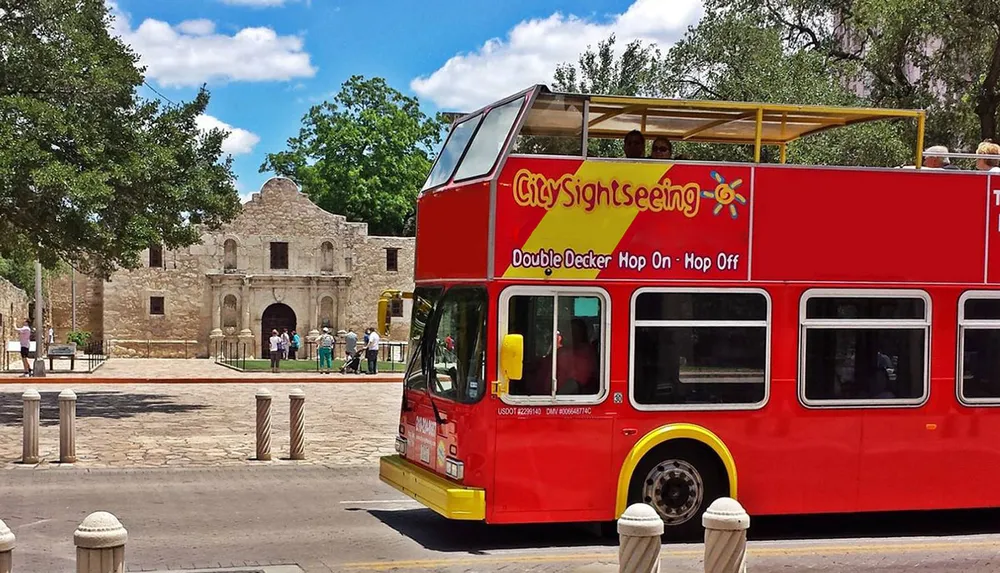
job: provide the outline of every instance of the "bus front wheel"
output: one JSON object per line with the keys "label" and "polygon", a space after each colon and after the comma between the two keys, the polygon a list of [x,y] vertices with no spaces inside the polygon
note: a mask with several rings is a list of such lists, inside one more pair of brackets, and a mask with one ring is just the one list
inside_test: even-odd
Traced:
{"label": "bus front wheel", "polygon": [[653,507],[664,522],[664,538],[672,540],[693,539],[700,537],[702,530],[701,517],[710,504],[716,499],[725,495],[727,480],[723,464],[707,447],[695,442],[667,443],[649,452],[638,465],[632,475],[629,492],[629,503],[645,503]]}

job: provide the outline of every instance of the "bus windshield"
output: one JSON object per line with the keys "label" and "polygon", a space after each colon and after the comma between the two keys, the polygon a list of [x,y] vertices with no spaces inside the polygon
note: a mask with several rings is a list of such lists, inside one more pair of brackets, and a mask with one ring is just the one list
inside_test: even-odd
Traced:
{"label": "bus windshield", "polygon": [[454,287],[442,296],[441,288],[420,287],[415,291],[410,340],[411,356],[405,377],[406,387],[413,390],[429,390],[435,395],[445,399],[466,403],[477,402],[484,393],[487,297],[483,287]]}

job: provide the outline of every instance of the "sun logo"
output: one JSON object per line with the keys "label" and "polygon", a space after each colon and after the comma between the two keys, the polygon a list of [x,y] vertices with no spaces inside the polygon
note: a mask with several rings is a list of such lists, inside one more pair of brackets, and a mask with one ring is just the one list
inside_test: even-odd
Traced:
{"label": "sun logo", "polygon": [[718,215],[722,210],[728,206],[732,219],[736,219],[738,214],[734,202],[743,205],[747,204],[746,198],[736,191],[743,183],[741,179],[737,179],[733,183],[728,184],[723,176],[716,171],[712,171],[711,176],[718,184],[713,191],[702,191],[700,195],[704,198],[716,200],[717,204],[713,210],[713,215]]}

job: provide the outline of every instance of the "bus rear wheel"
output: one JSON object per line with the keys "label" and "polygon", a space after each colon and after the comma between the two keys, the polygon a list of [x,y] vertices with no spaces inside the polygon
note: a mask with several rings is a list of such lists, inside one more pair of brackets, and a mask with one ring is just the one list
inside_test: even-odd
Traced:
{"label": "bus rear wheel", "polygon": [[699,538],[702,531],[701,516],[714,500],[725,495],[724,489],[726,481],[720,462],[713,456],[686,444],[670,445],[654,450],[635,468],[630,485],[630,503],[645,503],[653,507],[664,522],[664,539],[685,540]]}

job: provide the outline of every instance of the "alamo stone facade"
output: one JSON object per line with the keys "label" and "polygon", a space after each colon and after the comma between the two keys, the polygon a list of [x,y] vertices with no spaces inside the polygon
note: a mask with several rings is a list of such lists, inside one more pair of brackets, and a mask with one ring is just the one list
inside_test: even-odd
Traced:
{"label": "alamo stone facade", "polygon": [[[272,178],[243,206],[240,215],[218,231],[203,233],[201,243],[174,251],[153,248],[143,253],[142,268],[117,272],[107,282],[75,274],[77,329],[91,331],[94,338],[105,340],[114,356],[213,356],[218,343],[247,343],[247,356],[259,356],[272,328],[295,330],[305,339],[316,336],[325,325],[333,331],[352,328],[357,332],[376,325],[378,300],[385,289],[413,291],[414,238],[403,237],[376,237],[367,235],[367,224],[348,222],[344,216],[331,214],[311,202],[290,179]],[[71,331],[71,276],[65,276],[51,289],[53,320],[57,334]],[[405,340],[409,328],[409,299],[393,305],[390,340]]]}
{"label": "alamo stone facade", "polygon": [[0,277],[0,333],[5,341],[17,340],[15,329],[23,324],[24,320],[29,318],[29,300],[26,292]]}

